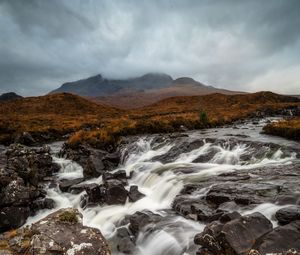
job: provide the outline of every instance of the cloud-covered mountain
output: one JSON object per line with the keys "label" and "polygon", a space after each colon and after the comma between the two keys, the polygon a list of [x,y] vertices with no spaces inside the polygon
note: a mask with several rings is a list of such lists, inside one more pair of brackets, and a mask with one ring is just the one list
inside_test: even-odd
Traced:
{"label": "cloud-covered mountain", "polygon": [[123,108],[133,108],[147,105],[166,98],[176,96],[202,95],[214,93],[233,94],[237,93],[237,92],[220,89],[215,88],[211,86],[207,86],[189,77],[182,77],[174,80],[171,76],[163,73],[149,73],[142,76],[134,78],[119,80],[112,80],[104,78],[100,74],[95,76],[73,82],[64,83],[61,87],[49,93],[55,93],[66,92],[73,93],[82,96],[91,97],[96,101]]}

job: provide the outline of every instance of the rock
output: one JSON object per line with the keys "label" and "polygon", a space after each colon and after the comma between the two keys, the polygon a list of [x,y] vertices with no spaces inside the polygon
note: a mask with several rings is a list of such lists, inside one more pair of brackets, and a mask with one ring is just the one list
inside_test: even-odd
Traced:
{"label": "rock", "polygon": [[300,221],[298,220],[290,223],[286,225],[277,227],[275,229],[264,236],[263,236],[258,245],[256,245],[256,249],[262,254],[281,253],[285,252],[287,255],[287,251],[292,248],[298,250],[296,251],[300,252]]}
{"label": "rock", "polygon": [[34,201],[33,202],[31,206],[31,211],[33,212],[37,212],[38,210],[45,209],[53,209],[55,206],[55,201],[52,199],[48,198],[44,198],[42,199],[38,199]]}
{"label": "rock", "polygon": [[120,170],[112,173],[110,172],[104,172],[102,178],[103,178],[103,182],[105,183],[109,180],[117,179],[117,180],[121,181],[124,186],[127,185],[127,180],[126,171],[124,170]]}
{"label": "rock", "polygon": [[71,187],[71,186],[76,185],[84,181],[84,178],[75,178],[77,179],[69,180],[61,180],[59,183],[59,187],[62,192],[69,192]]}
{"label": "rock", "polygon": [[27,132],[22,132],[24,133],[18,134],[15,138],[14,143],[21,144],[27,146],[32,146],[36,144],[36,142],[31,135]]}
{"label": "rock", "polygon": [[276,199],[276,195],[280,192],[280,186],[266,183],[237,183],[227,182],[222,184],[217,184],[211,188],[206,197],[206,200],[210,203],[218,206],[226,202],[233,201],[238,204],[245,205],[254,204],[258,204],[263,202],[272,201]]}
{"label": "rock", "polygon": [[57,254],[80,255],[84,254],[97,255],[110,255],[111,253],[107,243],[101,232],[97,229],[86,227],[82,225],[82,216],[76,209],[62,209],[33,224],[30,228],[24,228],[17,230],[14,234],[0,235],[0,244],[2,240],[6,241],[6,249],[15,255],[21,255],[26,254],[30,255],[39,254],[50,255]]}
{"label": "rock", "polygon": [[70,146],[69,144],[65,143],[61,151],[60,151],[59,155],[67,158],[76,162],[83,167],[83,173],[85,178],[96,178],[103,174],[105,171],[109,171],[117,167],[119,163],[120,159],[120,154],[117,152],[112,153],[104,150],[91,148],[90,146],[81,145],[74,147]]}
{"label": "rock", "polygon": [[300,220],[300,206],[288,206],[290,207],[283,208],[277,211],[275,215],[276,218],[280,224],[284,225],[289,223],[293,221]]}
{"label": "rock", "polygon": [[122,223],[122,225],[129,224],[129,229],[135,238],[136,237],[137,237],[139,233],[139,231],[149,224],[152,223],[159,222],[162,218],[162,216],[153,213],[149,211],[144,211],[142,212],[137,212],[132,215],[125,216],[125,218]]}
{"label": "rock", "polygon": [[13,229],[21,227],[25,223],[27,219],[30,215],[30,209],[28,206],[20,207],[16,207],[10,206],[12,207],[4,207],[0,209],[0,233]]}
{"label": "rock", "polygon": [[89,184],[85,186],[85,189],[87,193],[88,199],[88,203],[91,204],[102,204],[106,202],[106,191],[104,186],[103,185],[93,184]]}
{"label": "rock", "polygon": [[202,248],[206,249],[213,254],[247,254],[254,246],[258,242],[261,237],[268,233],[272,230],[272,223],[265,217],[259,213],[254,213],[249,215],[243,216],[227,222],[228,223],[223,224],[219,222],[214,222],[208,225],[201,234],[196,235],[195,239],[195,243],[202,245]]}
{"label": "rock", "polygon": [[138,186],[134,185],[129,187],[131,188],[130,189],[128,195],[130,203],[131,202],[135,202],[144,197],[145,195],[138,190]]}
{"label": "rock", "polygon": [[237,219],[241,217],[241,214],[235,211],[233,212],[226,213],[221,216],[219,220],[220,220],[221,223],[225,223],[231,221],[235,219]]}
{"label": "rock", "polygon": [[124,187],[121,181],[117,180],[107,180],[105,185],[106,189],[106,203],[110,205],[113,204],[125,204],[125,203],[127,199],[128,192],[127,191]]}

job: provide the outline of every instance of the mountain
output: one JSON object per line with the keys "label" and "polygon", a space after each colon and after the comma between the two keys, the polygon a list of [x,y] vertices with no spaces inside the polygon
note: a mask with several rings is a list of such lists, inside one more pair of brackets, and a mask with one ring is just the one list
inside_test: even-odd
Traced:
{"label": "mountain", "polygon": [[111,80],[103,78],[100,74],[89,78],[73,82],[69,82],[64,84],[59,88],[49,93],[55,93],[66,92],[73,93],[81,96],[90,97],[93,101],[109,105],[120,108],[128,109],[142,107],[156,102],[169,97],[180,96],[184,96],[203,95],[215,93],[232,94],[243,93],[241,92],[231,91],[217,88],[205,85],[188,77],[182,77],[174,80],[170,75],[159,73],[149,73],[142,76],[135,78],[120,80]]}
{"label": "mountain", "polygon": [[123,90],[130,89],[134,91],[138,91],[148,89],[159,88],[168,86],[172,83],[173,79],[169,76],[165,74],[157,73],[150,73],[144,75],[140,77],[128,79],[120,80],[111,80],[103,78],[100,74],[86,79],[78,80],[79,81],[65,83],[59,88],[50,92],[50,94],[56,93],[67,92],[76,94],[82,96],[88,96],[92,97],[97,96],[106,96],[114,94]]}
{"label": "mountain", "polygon": [[1,95],[0,96],[0,102],[8,101],[18,99],[23,98],[23,97],[13,92],[7,92],[9,93],[4,93]]}

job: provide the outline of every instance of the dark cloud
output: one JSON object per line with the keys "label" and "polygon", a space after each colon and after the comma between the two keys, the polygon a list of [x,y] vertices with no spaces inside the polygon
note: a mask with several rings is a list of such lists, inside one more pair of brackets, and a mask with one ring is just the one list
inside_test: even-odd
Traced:
{"label": "dark cloud", "polygon": [[284,93],[300,93],[300,65],[298,55],[300,51],[299,29],[300,25],[300,1],[296,0],[251,1],[245,0],[156,0],[151,1],[143,0],[102,0],[53,0],[49,1],[29,0],[0,0],[0,93],[13,90],[24,95],[36,95],[46,93],[64,82],[78,79],[101,73],[107,77],[121,78],[130,77],[153,71],[166,72],[175,77],[189,76],[208,84],[229,89],[251,91],[267,89]]}

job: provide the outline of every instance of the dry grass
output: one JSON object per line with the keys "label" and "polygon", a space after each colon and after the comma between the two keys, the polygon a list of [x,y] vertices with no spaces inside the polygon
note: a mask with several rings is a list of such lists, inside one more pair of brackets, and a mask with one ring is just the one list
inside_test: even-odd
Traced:
{"label": "dry grass", "polygon": [[[116,144],[120,136],[147,133],[172,132],[181,130],[183,126],[188,129],[195,129],[219,126],[243,118],[254,116],[259,112],[273,113],[285,108],[299,106],[300,102],[291,97],[282,96],[268,92],[261,92],[252,94],[232,95],[215,94],[203,96],[177,97],[166,99],[158,103],[142,108],[126,111],[95,103],[74,95],[64,93],[39,97],[22,99],[11,102],[0,104],[0,142],[10,142],[16,134],[25,131],[29,132],[35,137],[49,133],[56,138],[68,133],[73,133],[68,142],[75,146],[81,143],[88,143],[95,147],[110,146]],[[207,118],[204,124],[201,112],[206,114]]]}
{"label": "dry grass", "polygon": [[263,129],[265,133],[280,136],[285,137],[290,139],[299,140],[300,140],[300,117],[299,117],[291,119],[285,120],[283,120],[278,122],[274,122],[267,125]]}

